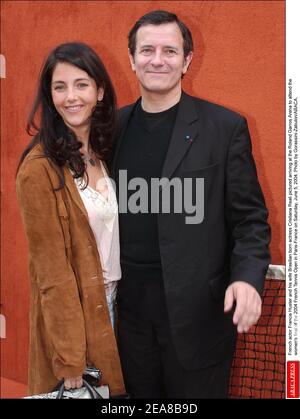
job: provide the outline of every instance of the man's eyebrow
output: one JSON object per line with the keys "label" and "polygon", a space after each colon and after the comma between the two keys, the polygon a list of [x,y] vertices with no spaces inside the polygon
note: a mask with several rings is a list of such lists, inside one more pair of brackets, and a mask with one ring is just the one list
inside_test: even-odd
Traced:
{"label": "man's eyebrow", "polygon": [[164,45],[164,48],[168,48],[176,50],[177,50],[179,49],[175,46],[170,45],[166,45],[165,47]]}
{"label": "man's eyebrow", "polygon": [[143,44],[145,45],[140,45],[140,48],[148,47],[152,47],[153,49],[154,46],[150,44]]}
{"label": "man's eyebrow", "polygon": [[[178,47],[170,45],[164,45],[163,48],[167,48],[171,49],[178,50]],[[141,45],[140,48],[154,48],[154,45],[150,44],[144,44],[146,45]]]}

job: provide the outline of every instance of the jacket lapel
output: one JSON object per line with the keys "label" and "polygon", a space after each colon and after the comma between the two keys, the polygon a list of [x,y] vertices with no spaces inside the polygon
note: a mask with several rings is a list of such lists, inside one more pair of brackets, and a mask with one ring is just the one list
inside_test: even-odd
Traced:
{"label": "jacket lapel", "polygon": [[70,173],[69,169],[65,167],[64,169],[65,181],[65,187],[69,190],[69,194],[73,201],[79,208],[88,220],[88,214],[86,209],[81,198],[71,173]]}
{"label": "jacket lapel", "polygon": [[130,118],[136,106],[140,100],[140,97],[134,104],[130,105],[124,109],[119,113],[119,127],[118,132],[116,138],[116,143],[112,167],[112,177],[116,180],[118,176],[117,169],[117,165],[120,148],[127,128]]}
{"label": "jacket lapel", "polygon": [[164,164],[162,172],[162,177],[170,178],[182,160],[192,144],[195,140],[198,134],[198,125],[194,123],[198,118],[192,97],[182,92],[176,119],[166,158]]}

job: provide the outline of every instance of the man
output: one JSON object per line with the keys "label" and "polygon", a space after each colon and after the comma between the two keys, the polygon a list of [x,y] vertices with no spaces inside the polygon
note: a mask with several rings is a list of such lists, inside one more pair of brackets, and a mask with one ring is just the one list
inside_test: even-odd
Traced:
{"label": "man", "polygon": [[[153,11],[140,18],[129,33],[129,58],[140,85],[141,97],[137,102],[120,110],[120,132],[115,154],[113,173],[119,187],[121,258],[122,274],[118,294],[119,328],[118,332],[121,360],[127,391],[135,398],[226,398],[237,332],[246,332],[258,321],[261,311],[261,297],[265,275],[268,267],[270,231],[267,221],[267,211],[257,177],[246,120],[238,114],[219,106],[187,95],[181,89],[181,81],[191,62],[193,54],[193,44],[190,31],[175,15],[164,11]],[[154,196],[151,188],[157,179],[161,180],[159,193]],[[147,197],[133,185],[149,186]],[[180,183],[182,187],[182,199],[177,198]],[[148,203],[148,210],[141,204],[141,199]],[[192,218],[190,209],[196,213]],[[128,205],[124,210],[124,199]]]}

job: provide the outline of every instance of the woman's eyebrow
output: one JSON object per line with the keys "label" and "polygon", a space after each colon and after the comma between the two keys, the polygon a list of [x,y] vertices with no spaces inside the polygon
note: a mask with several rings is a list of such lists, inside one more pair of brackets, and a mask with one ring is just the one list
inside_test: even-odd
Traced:
{"label": "woman's eyebrow", "polygon": [[[74,80],[75,82],[82,81],[89,81],[89,79],[85,78],[79,78]],[[65,81],[59,80],[54,80],[52,83],[52,84],[57,83],[65,83]]]}

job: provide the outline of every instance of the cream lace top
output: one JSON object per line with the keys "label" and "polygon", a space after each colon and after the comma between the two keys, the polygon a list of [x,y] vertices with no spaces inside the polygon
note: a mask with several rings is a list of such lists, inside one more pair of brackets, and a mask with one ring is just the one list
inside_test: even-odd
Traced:
{"label": "cream lace top", "polygon": [[[104,174],[104,178],[97,182],[97,191],[89,186],[82,190],[84,184],[81,179],[75,179],[75,183],[87,211],[90,225],[93,231],[97,245],[102,267],[106,292],[107,295],[111,294],[116,290],[117,281],[121,278],[120,257],[119,232],[118,219],[118,208],[116,196],[113,186],[101,161],[102,170]],[[105,189],[107,194],[99,192]]]}

